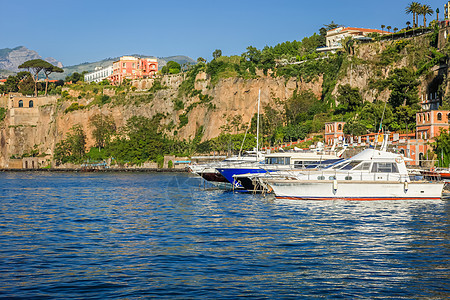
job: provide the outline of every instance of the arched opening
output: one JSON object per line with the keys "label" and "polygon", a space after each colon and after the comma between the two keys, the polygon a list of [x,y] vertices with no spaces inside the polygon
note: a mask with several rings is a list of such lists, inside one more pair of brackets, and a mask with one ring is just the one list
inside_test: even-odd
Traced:
{"label": "arched opening", "polygon": [[438,113],[437,116],[437,120],[440,121],[442,120],[442,113]]}
{"label": "arched opening", "polygon": [[23,107],[23,100],[19,100],[18,105],[18,107]]}
{"label": "arched opening", "polygon": [[340,123],[338,126],[338,130],[341,131],[342,129],[342,125]]}
{"label": "arched opening", "polygon": [[31,109],[34,105],[34,104],[33,100],[30,100],[29,102],[29,106]]}
{"label": "arched opening", "polygon": [[423,153],[419,153],[419,166],[423,166],[424,160],[423,162],[424,158],[424,154]]}

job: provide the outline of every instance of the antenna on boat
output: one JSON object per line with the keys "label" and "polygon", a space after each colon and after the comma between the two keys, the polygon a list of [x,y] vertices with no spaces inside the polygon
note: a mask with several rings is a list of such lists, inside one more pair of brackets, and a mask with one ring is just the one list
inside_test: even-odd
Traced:
{"label": "antenna on boat", "polygon": [[[241,157],[242,151],[246,137],[249,130],[251,126],[251,121],[250,121],[248,126],[247,127],[246,131],[244,135],[244,138],[243,138],[239,152],[239,155],[237,156]],[[256,106],[258,103],[255,104],[255,105]],[[255,109],[255,107],[252,108]],[[254,111],[253,109],[252,113]]]}
{"label": "antenna on boat", "polygon": [[[378,141],[378,137],[382,129],[382,125],[383,121],[386,108],[387,102],[386,100],[384,108],[380,122],[380,126],[376,136],[376,139],[374,145],[374,149],[376,149],[376,146]],[[384,139],[384,136],[383,137]]]}
{"label": "antenna on boat", "polygon": [[259,125],[260,107],[260,99],[261,91],[259,88],[258,98],[257,115],[257,129],[256,146],[256,159],[258,162],[259,152]]}

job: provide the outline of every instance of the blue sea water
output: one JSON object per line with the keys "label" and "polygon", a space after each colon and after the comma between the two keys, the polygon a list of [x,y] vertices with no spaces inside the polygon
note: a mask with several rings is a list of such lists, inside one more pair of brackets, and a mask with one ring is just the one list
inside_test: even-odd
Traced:
{"label": "blue sea water", "polygon": [[307,299],[314,298],[337,299],[448,299],[450,295],[450,201],[357,202],[339,201],[314,202],[310,201],[280,201],[271,197],[229,192],[203,187],[202,179],[184,173],[64,173],[31,172],[27,173],[0,173],[0,298],[14,299],[230,299],[243,297],[253,299]]}

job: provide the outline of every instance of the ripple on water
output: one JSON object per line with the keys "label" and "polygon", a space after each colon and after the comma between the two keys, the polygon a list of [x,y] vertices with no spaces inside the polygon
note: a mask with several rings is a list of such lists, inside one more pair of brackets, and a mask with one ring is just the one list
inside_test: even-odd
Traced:
{"label": "ripple on water", "polygon": [[158,297],[163,298],[310,298],[315,297],[338,298],[448,298],[450,294],[449,231],[450,201],[358,202],[336,201],[325,202],[276,200],[272,198],[202,188],[201,180],[189,174],[99,173],[37,173],[0,173],[0,297],[86,299]]}

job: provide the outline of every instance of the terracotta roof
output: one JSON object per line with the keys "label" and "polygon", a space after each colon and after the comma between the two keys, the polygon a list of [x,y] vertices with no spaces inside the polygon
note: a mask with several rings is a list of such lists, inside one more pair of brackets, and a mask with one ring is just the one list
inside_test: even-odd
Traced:
{"label": "terracotta roof", "polygon": [[359,28],[351,27],[347,27],[341,28],[343,27],[339,27],[328,31],[329,32],[336,31],[334,30],[341,29],[341,32],[346,31],[356,31],[367,32],[372,33],[370,32],[381,33],[388,33],[385,29],[384,31],[376,29]]}

